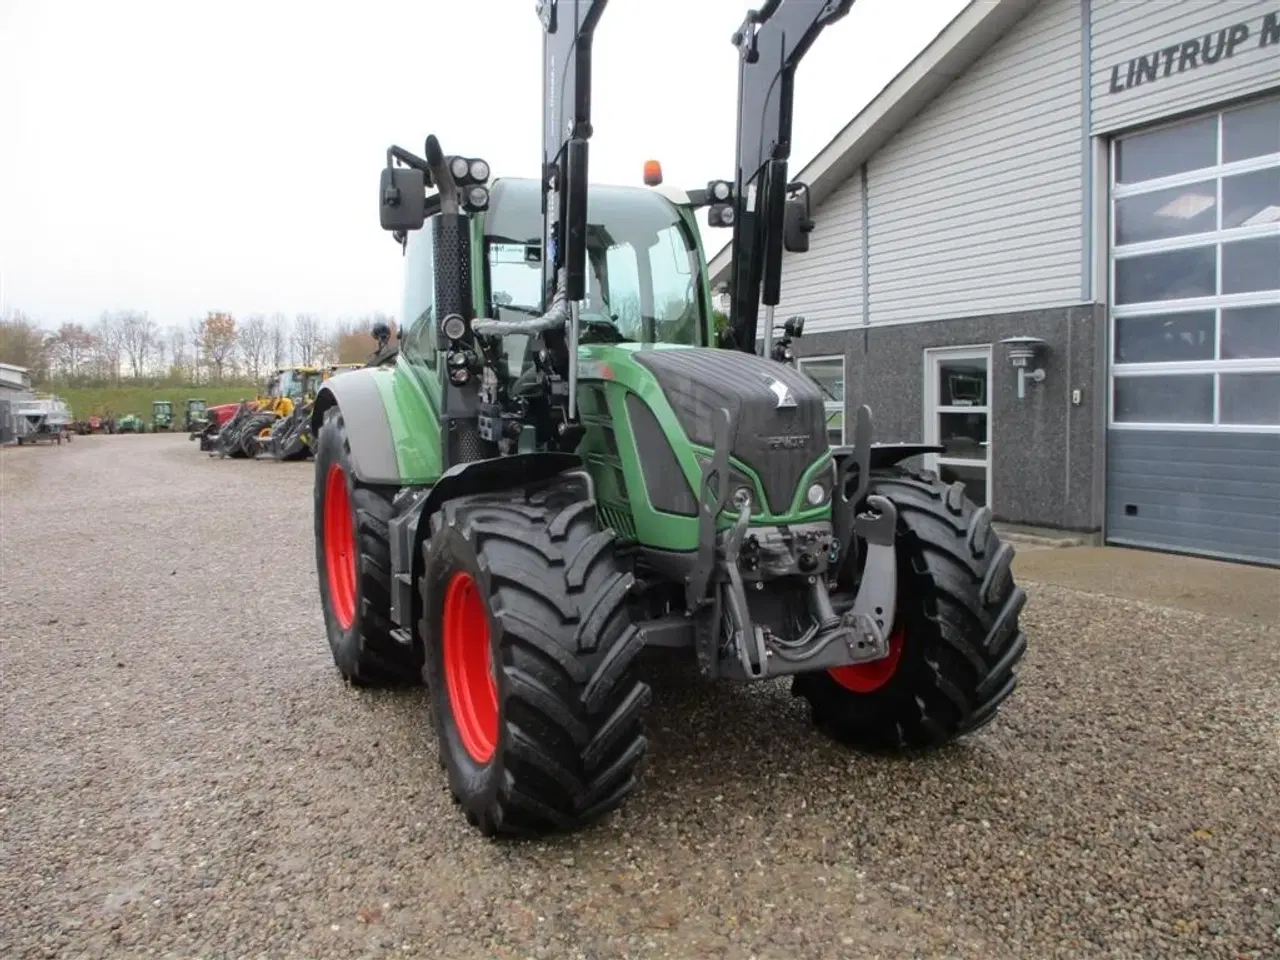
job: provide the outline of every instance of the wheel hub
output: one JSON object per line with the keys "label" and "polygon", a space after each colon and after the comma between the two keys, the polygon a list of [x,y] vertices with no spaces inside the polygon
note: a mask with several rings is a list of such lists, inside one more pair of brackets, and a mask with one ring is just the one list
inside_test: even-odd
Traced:
{"label": "wheel hub", "polygon": [[492,658],[488,618],[482,594],[473,577],[460,571],[449,582],[444,601],[442,638],[443,668],[451,710],[462,746],[474,763],[483,765],[490,761],[496,749],[499,731],[498,695]]}
{"label": "wheel hub", "polygon": [[338,463],[330,467],[326,476],[324,503],[324,552],[331,607],[340,627],[344,631],[350,628],[355,618],[356,594],[356,555],[354,527],[345,473]]}

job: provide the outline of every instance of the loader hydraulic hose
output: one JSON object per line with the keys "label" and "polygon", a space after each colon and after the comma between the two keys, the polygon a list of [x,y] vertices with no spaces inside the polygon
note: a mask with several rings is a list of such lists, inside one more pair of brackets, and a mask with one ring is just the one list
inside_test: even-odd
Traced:
{"label": "loader hydraulic hose", "polygon": [[567,270],[561,267],[557,276],[556,290],[548,311],[537,318],[511,321],[483,318],[472,321],[472,328],[476,334],[496,336],[539,333],[564,327],[570,318],[570,307],[566,296],[567,282]]}

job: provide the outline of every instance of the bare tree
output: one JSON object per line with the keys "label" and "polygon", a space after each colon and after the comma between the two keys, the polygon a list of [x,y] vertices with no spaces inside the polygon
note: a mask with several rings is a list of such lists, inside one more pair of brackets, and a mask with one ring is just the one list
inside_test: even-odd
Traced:
{"label": "bare tree", "polygon": [[238,342],[240,353],[246,364],[253,379],[258,381],[263,364],[269,358],[271,333],[266,320],[262,315],[253,315],[244,321],[240,326]]}
{"label": "bare tree", "polygon": [[122,330],[116,317],[105,311],[101,315],[95,330],[97,353],[96,364],[100,376],[119,382],[122,351]]}
{"label": "bare tree", "polygon": [[148,360],[153,350],[158,331],[155,323],[144,313],[127,311],[119,316],[120,342],[124,352],[128,359],[133,377],[139,378],[146,368]]}
{"label": "bare tree", "polygon": [[189,320],[188,328],[191,338],[192,359],[191,363],[192,381],[195,385],[200,382],[200,372],[203,368],[204,362],[204,353],[203,349],[205,340],[206,318],[199,318]]}
{"label": "bare tree", "polygon": [[177,375],[182,376],[187,375],[187,366],[186,333],[181,327],[171,326],[168,330],[168,343],[172,367]]}
{"label": "bare tree", "polygon": [[50,361],[62,375],[74,378],[80,374],[85,364],[91,359],[95,338],[82,324],[69,322],[61,324],[50,345]]}
{"label": "bare tree", "polygon": [[274,313],[270,322],[270,338],[269,351],[272,365],[278,368],[284,365],[288,361],[290,333],[288,319],[283,313]]}
{"label": "bare tree", "polygon": [[28,368],[33,380],[43,379],[53,355],[53,338],[36,323],[19,311],[9,311],[0,322],[0,361]]}
{"label": "bare tree", "polygon": [[325,346],[323,329],[318,317],[313,314],[300,314],[295,317],[291,341],[294,349],[294,357],[299,364],[310,366],[322,361]]}

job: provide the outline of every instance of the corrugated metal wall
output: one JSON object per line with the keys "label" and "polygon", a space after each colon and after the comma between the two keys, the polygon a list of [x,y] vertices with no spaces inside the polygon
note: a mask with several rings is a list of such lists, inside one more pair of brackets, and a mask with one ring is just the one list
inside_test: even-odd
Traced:
{"label": "corrugated metal wall", "polygon": [[1145,123],[1174,112],[1194,110],[1270,86],[1280,86],[1280,4],[1273,0],[1092,0],[1092,131],[1097,134]]}
{"label": "corrugated metal wall", "polygon": [[860,176],[854,175],[824,202],[814,216],[816,227],[811,235],[809,252],[801,254],[785,254],[781,302],[776,309],[778,319],[794,314],[806,316],[806,332],[852,327],[863,323],[863,282],[862,193]]}
{"label": "corrugated metal wall", "polygon": [[1044,0],[869,162],[870,323],[935,319],[1072,303],[1079,301],[1082,254],[1082,202],[1083,39],[1080,0]]}
{"label": "corrugated metal wall", "polygon": [[[1081,0],[1043,0],[868,162],[866,171],[868,319],[871,324],[950,318],[1080,302],[1082,263],[1082,148],[1085,82]],[[863,322],[863,183],[855,174],[816,211],[810,253],[785,259],[781,313],[804,312],[813,331],[855,327]]]}

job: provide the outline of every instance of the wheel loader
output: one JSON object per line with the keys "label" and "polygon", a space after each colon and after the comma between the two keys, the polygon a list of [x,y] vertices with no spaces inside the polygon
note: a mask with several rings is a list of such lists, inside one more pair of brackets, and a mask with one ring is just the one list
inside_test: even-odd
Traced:
{"label": "wheel loader", "polygon": [[355,363],[330,364],[321,371],[310,372],[303,378],[303,396],[288,415],[280,418],[272,425],[267,435],[258,437],[258,452],[274,459],[289,461],[303,460],[312,456],[311,408],[321,383],[334,376],[349,370],[363,368],[365,364]]}
{"label": "wheel loader", "polygon": [[267,439],[279,421],[290,417],[296,407],[314,394],[322,369],[308,364],[278,368],[268,378],[263,391],[254,401],[245,400],[237,404],[225,404],[208,408],[209,424],[201,437],[201,449],[210,451],[211,456],[252,459],[258,454],[261,442]]}
{"label": "wheel loader", "polygon": [[[379,185],[380,220],[404,256],[404,309],[395,358],[326,382],[311,411],[316,436],[314,518],[318,587],[329,647],[340,675],[359,687],[425,682],[443,773],[468,822],[485,835],[537,836],[585,827],[636,793],[648,751],[643,718],[652,693],[635,669],[642,650],[684,659],[709,680],[751,683],[787,677],[821,728],[852,748],[883,751],[936,747],[984,727],[1013,690],[1027,642],[1018,622],[1026,597],[1011,575],[1012,547],[997,537],[989,510],[913,462],[941,447],[874,441],[870,407],[858,407],[852,445],[829,447],[822,393],[789,359],[803,321],[791,317],[775,341],[783,251],[803,255],[813,225],[805,186],[787,179],[794,76],[800,59],[824,27],[847,13],[853,0],[770,0],[734,33],[739,73],[735,176],[684,191],[662,184],[659,165],[645,164],[645,186],[588,183],[592,39],[606,0],[543,0],[543,163],[540,178],[494,178],[483,159],[448,152],[430,135],[421,155],[391,146]],[[695,214],[705,207],[711,226],[732,227],[731,307],[728,326],[718,335]]]}

